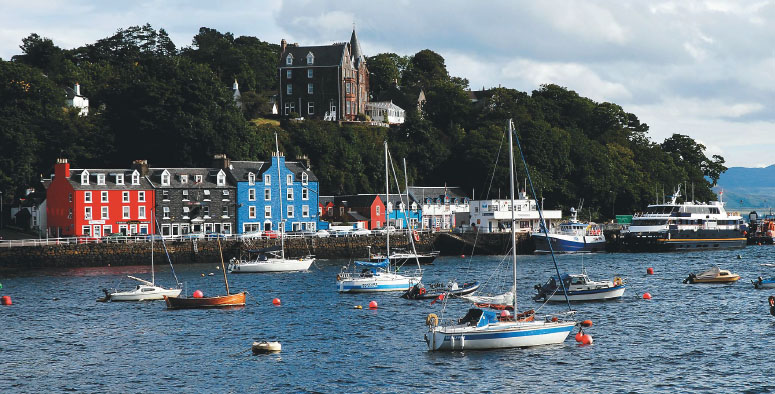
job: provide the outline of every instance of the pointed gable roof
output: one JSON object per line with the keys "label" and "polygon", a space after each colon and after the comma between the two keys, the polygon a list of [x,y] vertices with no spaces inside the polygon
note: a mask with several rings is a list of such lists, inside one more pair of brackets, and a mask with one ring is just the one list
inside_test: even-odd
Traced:
{"label": "pointed gable roof", "polygon": [[[322,46],[310,46],[302,47],[293,45],[289,45],[281,55],[280,67],[307,67],[306,58],[309,53],[312,53],[314,57],[314,66],[340,66],[342,62],[347,44],[345,43],[337,43],[332,45]],[[291,65],[286,64],[286,57],[290,54],[293,60]]]}

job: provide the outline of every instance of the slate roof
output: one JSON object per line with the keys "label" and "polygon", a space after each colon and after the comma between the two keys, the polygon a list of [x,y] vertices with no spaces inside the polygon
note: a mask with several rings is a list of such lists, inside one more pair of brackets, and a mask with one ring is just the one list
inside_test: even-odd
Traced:
{"label": "slate roof", "polygon": [[[226,171],[231,173],[235,181],[240,182],[247,182],[249,172],[255,173],[257,181],[260,182],[260,179],[263,175],[271,166],[271,162],[267,161],[231,161],[231,167]],[[303,163],[294,161],[286,161],[285,164],[287,169],[293,172],[295,181],[301,181],[302,172],[307,172],[308,182],[318,182],[318,179],[312,171],[306,168]]]}
{"label": "slate roof", "polygon": [[384,195],[372,194],[358,194],[356,195],[349,195],[335,196],[334,201],[336,205],[342,204],[348,207],[370,207],[373,202],[377,196],[380,196],[380,200],[384,200]]}
{"label": "slate roof", "polygon": [[[332,45],[322,46],[298,46],[288,45],[280,57],[280,68],[291,67],[308,67],[306,58],[308,53],[312,52],[314,59],[314,63],[312,66],[340,66],[348,43],[337,43]],[[293,57],[293,61],[292,65],[287,65],[286,59],[289,52]]]}
{"label": "slate roof", "polygon": [[334,202],[334,196],[319,196],[318,199],[319,204],[324,206],[330,203],[333,204]]}
{"label": "slate roof", "polygon": [[359,67],[361,62],[365,60],[358,40],[354,28],[350,40],[351,55],[353,58],[355,67]]}
{"label": "slate roof", "polygon": [[[152,186],[144,177],[140,176],[139,185],[132,185],[131,179],[134,169],[70,169],[70,176],[68,180],[75,190],[111,190],[115,189],[126,190],[144,190],[151,189]],[[81,175],[84,171],[89,171],[89,184],[85,185],[81,185]],[[101,185],[97,184],[97,174],[105,174],[105,184]],[[124,185],[116,184],[116,174],[124,174]]]}
{"label": "slate roof", "polygon": [[461,187],[446,187],[442,186],[438,187],[425,187],[409,186],[409,193],[413,200],[424,202],[425,198],[437,199],[434,202],[443,198],[445,194],[445,188],[446,190],[446,195],[450,198],[450,202],[455,198],[461,199],[466,198],[470,198],[468,194]]}
{"label": "slate roof", "polygon": [[[217,175],[220,169],[216,168],[149,168],[148,178],[153,188],[199,188],[203,189],[234,188],[234,184],[229,182],[228,175],[226,185],[222,186],[217,186]],[[161,186],[161,176],[165,169],[170,173],[170,186]],[[180,175],[188,175],[187,183],[182,184]],[[202,182],[198,183],[195,180],[195,175],[202,175]]]}

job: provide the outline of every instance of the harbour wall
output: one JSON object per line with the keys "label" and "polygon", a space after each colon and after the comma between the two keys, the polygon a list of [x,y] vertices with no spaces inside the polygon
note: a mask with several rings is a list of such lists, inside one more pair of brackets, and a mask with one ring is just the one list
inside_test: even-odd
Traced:
{"label": "harbour wall", "polygon": [[[140,265],[149,265],[151,258],[151,242],[133,242],[129,243],[92,243],[0,248],[0,271],[20,271],[32,269]],[[292,257],[312,254],[321,259],[359,259],[368,257],[369,251],[384,251],[387,239],[383,236],[313,238],[290,238],[285,241],[286,256]],[[494,255],[510,253],[510,233],[477,234],[473,233],[419,233],[419,241],[415,242],[418,252],[437,250],[443,255]],[[212,263],[220,261],[218,240],[189,240],[166,242],[166,250],[174,264]],[[280,245],[278,239],[258,239],[254,240],[221,240],[220,244],[226,264],[233,257],[238,257],[248,250]],[[532,253],[533,245],[526,233],[517,237],[518,253],[523,254]],[[390,236],[391,248],[411,248],[409,239],[404,235]],[[154,257],[156,262],[162,264],[166,263],[165,250],[157,240],[154,244]]]}

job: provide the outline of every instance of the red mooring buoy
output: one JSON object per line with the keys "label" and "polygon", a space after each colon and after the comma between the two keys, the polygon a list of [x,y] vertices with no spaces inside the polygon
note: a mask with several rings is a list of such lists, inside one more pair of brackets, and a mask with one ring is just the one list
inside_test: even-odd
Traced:
{"label": "red mooring buoy", "polygon": [[588,334],[584,334],[582,337],[581,343],[584,345],[588,345],[592,343],[593,341],[593,340],[592,336]]}
{"label": "red mooring buoy", "polygon": [[6,295],[7,296],[2,296],[0,299],[0,304],[9,306],[13,304],[12,303],[11,297]]}
{"label": "red mooring buoy", "polygon": [[193,298],[203,298],[203,292],[200,290],[195,290],[193,294]]}
{"label": "red mooring buoy", "polygon": [[593,321],[588,319],[581,322],[581,325],[584,327],[592,327],[593,325]]}
{"label": "red mooring buoy", "polygon": [[647,292],[643,294],[643,299],[644,299],[648,300],[652,298],[651,294],[648,292]]}
{"label": "red mooring buoy", "polygon": [[281,300],[279,298],[275,298],[272,300],[272,304],[276,306],[280,306],[281,304]]}
{"label": "red mooring buoy", "polygon": [[584,335],[582,331],[579,331],[575,336],[575,340],[578,342],[582,342],[582,339]]}
{"label": "red mooring buoy", "polygon": [[654,269],[652,267],[648,267],[650,268],[647,268],[647,274],[649,275],[653,275],[654,273]]}
{"label": "red mooring buoy", "polygon": [[377,309],[378,307],[378,303],[375,301],[371,301],[369,304],[369,308],[372,309]]}

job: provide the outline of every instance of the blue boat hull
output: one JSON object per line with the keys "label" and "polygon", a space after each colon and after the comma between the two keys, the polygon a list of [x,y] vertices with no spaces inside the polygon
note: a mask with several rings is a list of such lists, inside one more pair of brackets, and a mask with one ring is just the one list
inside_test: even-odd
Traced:
{"label": "blue boat hull", "polygon": [[[586,242],[582,236],[570,238],[561,238],[549,233],[549,239],[551,243],[552,250],[556,253],[586,253],[605,252],[605,241],[604,239],[594,242]],[[545,235],[534,235],[531,236],[535,245],[535,253],[550,253],[548,241]]]}

